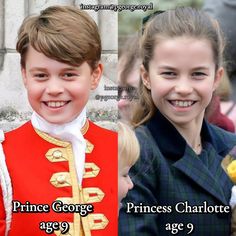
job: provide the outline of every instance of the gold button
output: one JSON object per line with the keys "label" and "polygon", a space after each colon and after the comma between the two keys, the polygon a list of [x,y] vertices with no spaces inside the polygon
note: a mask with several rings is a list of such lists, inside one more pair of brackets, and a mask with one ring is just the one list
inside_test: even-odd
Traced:
{"label": "gold button", "polygon": [[62,152],[59,150],[57,150],[53,152],[53,157],[56,159],[58,159],[62,157]]}
{"label": "gold button", "polygon": [[51,176],[50,181],[53,186],[58,187],[62,187],[71,186],[71,178],[69,173],[67,172],[57,172],[59,173],[55,173]]}
{"label": "gold button", "polygon": [[66,181],[66,177],[63,175],[59,175],[57,178],[57,182],[60,184],[64,184]]}
{"label": "gold button", "polygon": [[47,159],[51,162],[57,162],[68,161],[69,157],[67,153],[67,149],[66,148],[62,148],[56,147],[58,148],[53,148],[49,149],[45,155]]}

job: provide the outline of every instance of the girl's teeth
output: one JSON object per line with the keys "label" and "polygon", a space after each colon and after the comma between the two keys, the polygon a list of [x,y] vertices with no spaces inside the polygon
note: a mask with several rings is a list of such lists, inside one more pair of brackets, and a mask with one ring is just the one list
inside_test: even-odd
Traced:
{"label": "girl's teeth", "polygon": [[193,105],[194,102],[192,101],[174,101],[170,102],[175,106],[180,107],[188,107],[192,105]]}
{"label": "girl's teeth", "polygon": [[67,102],[57,101],[55,102],[48,102],[47,103],[46,102],[47,106],[54,108],[56,108],[64,106],[66,103]]}

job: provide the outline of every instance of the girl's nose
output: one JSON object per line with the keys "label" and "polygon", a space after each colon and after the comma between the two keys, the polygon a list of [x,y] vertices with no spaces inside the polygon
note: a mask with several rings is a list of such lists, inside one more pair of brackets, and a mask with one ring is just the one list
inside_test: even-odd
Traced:
{"label": "girl's nose", "polygon": [[175,86],[175,92],[181,94],[185,95],[188,94],[192,93],[193,89],[192,85],[189,80],[190,79],[179,79],[178,83]]}

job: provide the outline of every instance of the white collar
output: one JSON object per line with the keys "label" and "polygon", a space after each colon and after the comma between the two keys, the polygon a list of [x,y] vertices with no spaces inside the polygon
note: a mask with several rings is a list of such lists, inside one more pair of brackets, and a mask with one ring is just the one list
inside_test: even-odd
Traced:
{"label": "white collar", "polygon": [[81,130],[84,125],[86,121],[86,108],[84,108],[78,117],[72,121],[71,122],[60,125],[56,124],[52,124],[48,122],[43,118],[40,116],[35,112],[33,112],[31,119],[31,120],[33,127],[37,129],[61,140],[71,142],[73,150],[75,165],[76,170],[80,185],[82,182],[82,180],[84,169],[85,158],[86,142],[81,132]]}

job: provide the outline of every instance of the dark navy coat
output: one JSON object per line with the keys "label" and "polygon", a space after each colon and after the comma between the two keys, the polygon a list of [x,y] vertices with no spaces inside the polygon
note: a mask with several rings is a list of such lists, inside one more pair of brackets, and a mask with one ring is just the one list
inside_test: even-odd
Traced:
{"label": "dark navy coat", "polygon": [[[129,192],[127,198],[123,201],[124,207],[120,212],[119,223],[119,236],[159,236],[174,235],[173,231],[168,230],[170,225],[176,223],[181,224],[179,232],[175,235],[187,235],[193,225],[193,231],[188,235],[205,236],[225,236],[230,235],[230,228],[231,214],[228,206],[233,184],[221,166],[222,159],[229,154],[235,157],[236,136],[204,121],[202,126],[201,137],[203,145],[203,149],[200,155],[197,155],[175,128],[161,113],[157,112],[153,118],[144,125],[137,128],[136,132],[141,148],[141,153],[140,158],[136,164],[131,169],[130,175],[134,183],[134,188]],[[126,202],[131,202],[138,206],[142,205],[155,206],[159,206],[159,213],[143,213],[138,210],[130,209],[130,213],[126,213],[127,210],[125,206]],[[205,206],[209,207],[207,211],[213,213],[203,213],[199,212],[198,206]],[[197,212],[193,213],[185,209],[184,205],[188,205],[192,209],[197,207]],[[217,212],[214,206],[225,207],[224,213]]]}

